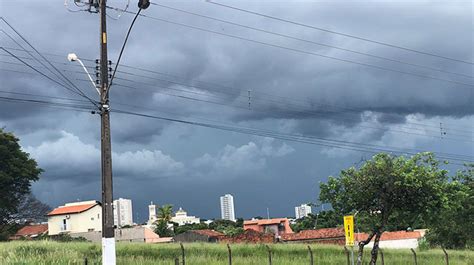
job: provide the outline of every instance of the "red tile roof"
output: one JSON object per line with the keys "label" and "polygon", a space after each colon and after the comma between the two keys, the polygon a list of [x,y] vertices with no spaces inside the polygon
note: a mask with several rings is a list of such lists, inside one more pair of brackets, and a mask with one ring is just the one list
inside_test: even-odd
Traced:
{"label": "red tile roof", "polygon": [[214,230],[207,229],[204,229],[200,230],[191,230],[191,232],[194,232],[198,234],[205,235],[210,237],[214,237],[223,236],[224,234]]}
{"label": "red tile roof", "polygon": [[304,230],[297,233],[292,233],[282,234],[281,236],[281,240],[286,241],[295,241],[306,240],[325,239],[329,239],[340,238],[345,236],[343,228],[323,228],[325,229],[308,230]]}
{"label": "red tile roof", "polygon": [[95,206],[96,205],[98,205],[98,203],[94,203],[90,204],[77,205],[69,206],[62,206],[55,209],[46,215],[49,216],[60,215],[67,214],[71,214],[80,213],[85,211]]}
{"label": "red tile roof", "polygon": [[25,226],[16,232],[15,236],[21,237],[24,237],[29,236],[42,234],[48,231],[48,225],[46,224],[41,224],[37,225],[29,225]]}
{"label": "red tile roof", "polygon": [[[395,231],[393,232],[384,232],[381,237],[380,239],[381,241],[392,240],[413,239],[417,239],[422,237],[420,232],[418,231]],[[368,238],[368,234],[366,233],[355,233],[355,238],[359,240],[360,241],[366,240]]]}
{"label": "red tile roof", "polygon": [[244,221],[244,225],[264,225],[279,224],[287,221],[287,218],[276,218],[272,219],[264,219],[258,220],[260,219],[252,220],[246,220]]}

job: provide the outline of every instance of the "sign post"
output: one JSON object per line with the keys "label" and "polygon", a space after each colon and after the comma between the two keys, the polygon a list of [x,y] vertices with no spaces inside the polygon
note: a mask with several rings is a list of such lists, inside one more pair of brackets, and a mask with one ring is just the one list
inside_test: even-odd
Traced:
{"label": "sign post", "polygon": [[354,216],[350,215],[351,216],[344,216],[344,226],[345,234],[346,246],[351,246],[351,264],[354,265]]}

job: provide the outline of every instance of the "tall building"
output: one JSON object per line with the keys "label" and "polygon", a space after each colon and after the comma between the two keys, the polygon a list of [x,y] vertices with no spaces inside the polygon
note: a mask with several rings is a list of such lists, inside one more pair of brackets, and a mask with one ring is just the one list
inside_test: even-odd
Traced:
{"label": "tall building", "polygon": [[154,202],[150,202],[149,209],[149,214],[148,225],[151,225],[158,220],[157,219],[156,205],[152,203]]}
{"label": "tall building", "polygon": [[117,227],[122,227],[128,225],[133,225],[133,219],[132,202],[130,199],[126,199],[120,198],[118,199],[113,201],[114,223]]}
{"label": "tall building", "polygon": [[302,204],[299,206],[295,207],[295,215],[296,219],[302,218],[308,216],[308,214],[312,213],[311,206],[307,204]]}
{"label": "tall building", "polygon": [[233,196],[229,194],[225,194],[225,195],[220,197],[221,214],[221,218],[225,220],[227,220],[236,221],[235,217],[234,206]]}

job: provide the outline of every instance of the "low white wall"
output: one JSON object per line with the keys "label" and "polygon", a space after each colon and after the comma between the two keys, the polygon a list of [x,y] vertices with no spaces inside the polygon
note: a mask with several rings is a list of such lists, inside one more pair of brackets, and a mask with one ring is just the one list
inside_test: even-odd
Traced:
{"label": "low white wall", "polygon": [[[380,241],[379,243],[379,247],[381,248],[394,249],[404,249],[417,248],[418,246],[418,239],[401,239],[399,240],[388,240]],[[366,245],[366,247],[371,248],[373,247],[373,241],[370,242],[370,243]]]}

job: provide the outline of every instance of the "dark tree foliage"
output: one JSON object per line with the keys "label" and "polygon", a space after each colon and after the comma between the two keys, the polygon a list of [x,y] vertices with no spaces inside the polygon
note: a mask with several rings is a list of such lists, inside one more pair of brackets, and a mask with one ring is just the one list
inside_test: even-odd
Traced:
{"label": "dark tree foliage", "polygon": [[474,248],[474,227],[473,223],[474,217],[474,165],[469,165],[466,169],[457,173],[453,180],[448,186],[446,193],[448,197],[447,201],[442,210],[435,220],[434,224],[430,228],[426,236],[430,245],[435,246],[439,246],[452,249],[459,248]]}
{"label": "dark tree foliage", "polygon": [[243,233],[243,219],[239,218],[236,222],[228,220],[216,220],[209,225],[209,229],[212,229],[219,232],[232,236],[237,235]]}
{"label": "dark tree foliage", "polygon": [[0,215],[0,234],[6,236],[11,228],[11,224],[20,221],[15,219],[18,213],[20,205],[25,196],[30,193],[30,189],[31,183],[38,180],[42,171],[38,166],[35,160],[31,159],[28,154],[22,151],[17,138],[11,133],[4,132],[4,130],[0,128]]}
{"label": "dark tree foliage", "polygon": [[174,234],[176,235],[181,234],[188,231],[193,230],[198,230],[207,229],[209,228],[207,224],[203,223],[195,224],[187,224],[180,226],[177,225],[179,224],[173,223],[174,227]]}
{"label": "dark tree foliage", "polygon": [[334,210],[342,214],[353,214],[357,212],[365,221],[365,225],[369,231],[369,238],[359,243],[358,264],[361,264],[363,248],[375,237],[371,257],[370,264],[376,264],[380,237],[390,226],[395,226],[400,222],[415,223],[416,219],[429,223],[438,215],[440,210],[444,205],[447,199],[445,195],[445,188],[448,182],[447,171],[439,169],[439,163],[431,153],[421,153],[409,158],[402,156],[395,157],[388,154],[381,153],[374,156],[371,160],[367,161],[359,168],[352,167],[342,171],[338,177],[330,177],[327,183],[320,184],[320,202],[331,203]]}
{"label": "dark tree foliage", "polygon": [[291,225],[293,231],[298,232],[304,230],[327,228],[342,227],[343,215],[338,213],[333,210],[323,211],[319,213],[315,214],[312,213],[305,217],[297,219],[294,224]]}

